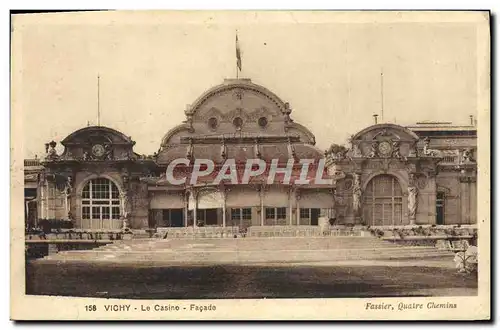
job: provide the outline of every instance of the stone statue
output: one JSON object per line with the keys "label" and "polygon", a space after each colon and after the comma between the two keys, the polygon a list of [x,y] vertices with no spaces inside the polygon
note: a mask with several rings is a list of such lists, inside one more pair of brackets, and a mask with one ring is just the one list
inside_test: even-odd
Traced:
{"label": "stone statue", "polygon": [[123,222],[122,223],[122,229],[124,230],[129,228],[128,217],[128,208],[129,200],[127,191],[123,190],[125,191],[120,192],[120,198],[122,202],[122,216],[121,218]]}
{"label": "stone statue", "polygon": [[105,160],[112,160],[113,157],[112,152],[112,148],[111,144],[107,143],[104,146],[105,150],[104,157]]}
{"label": "stone statue", "polygon": [[368,156],[369,158],[373,158],[377,157],[377,149],[378,145],[377,142],[372,142],[371,147],[370,154]]}
{"label": "stone statue", "polygon": [[401,156],[400,149],[400,142],[398,141],[393,141],[392,144],[392,157],[395,158],[399,158],[397,159],[404,158]]}
{"label": "stone statue", "polygon": [[439,156],[440,154],[441,153],[437,150],[431,149],[429,148],[430,140],[427,138],[424,139],[424,143],[423,152],[424,156]]}
{"label": "stone statue", "polygon": [[354,141],[354,137],[352,134],[347,140],[347,149],[350,150],[350,156],[353,157],[360,157],[359,148],[357,144],[357,141]]}
{"label": "stone statue", "polygon": [[333,159],[338,160],[344,159],[346,157],[347,149],[343,146],[335,144],[332,144],[329,149],[325,152],[325,154]]}
{"label": "stone statue", "polygon": [[354,143],[352,146],[352,157],[361,157],[362,155],[362,154],[357,143]]}
{"label": "stone statue", "polygon": [[90,160],[90,156],[88,151],[85,151],[83,154],[83,161],[88,161]]}
{"label": "stone statue", "polygon": [[189,139],[189,144],[187,148],[186,157],[187,159],[192,160],[193,158],[193,150],[194,148],[192,139]]}
{"label": "stone statue", "polygon": [[418,189],[415,185],[410,185],[408,188],[408,205],[409,217],[412,221],[416,218],[417,204]]}
{"label": "stone statue", "polygon": [[417,153],[416,145],[418,142],[419,141],[415,141],[415,142],[411,144],[409,153],[409,157],[416,157],[418,156]]}
{"label": "stone statue", "polygon": [[73,186],[72,177],[70,176],[68,176],[66,182],[65,190],[65,194],[67,195],[71,194],[72,190],[73,190]]}
{"label": "stone statue", "polygon": [[290,117],[290,115],[292,111],[288,102],[286,102],[285,105],[285,109],[284,113],[285,121],[286,124],[293,122],[293,121]]}
{"label": "stone statue", "polygon": [[128,208],[129,200],[127,191],[123,191],[120,193],[120,197],[122,204],[122,212],[125,219],[129,218],[128,217]]}
{"label": "stone statue", "polygon": [[358,213],[361,207],[361,198],[362,192],[360,182],[360,175],[358,174],[354,174],[353,193],[353,210],[355,214],[359,214]]}
{"label": "stone statue", "polygon": [[53,160],[57,158],[58,156],[56,151],[55,148],[57,144],[55,141],[52,141],[46,144],[45,143],[47,154],[46,158],[50,160]]}
{"label": "stone statue", "polygon": [[468,163],[473,162],[472,151],[471,149],[464,149],[462,152],[461,162],[464,163]]}

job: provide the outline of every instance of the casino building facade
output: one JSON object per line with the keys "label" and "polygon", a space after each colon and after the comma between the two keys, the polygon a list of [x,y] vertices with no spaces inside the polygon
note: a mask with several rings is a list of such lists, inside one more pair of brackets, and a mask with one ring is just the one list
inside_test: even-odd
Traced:
{"label": "casino building facade", "polygon": [[[222,227],[317,226],[320,218],[327,218],[332,225],[357,225],[386,226],[476,223],[476,154],[477,146],[475,125],[455,126],[448,123],[423,123],[408,127],[382,123],[368,127],[353,135],[347,146],[333,144],[327,151],[318,150],[313,132],[292,120],[290,106],[269,90],[246,79],[229,79],[203,93],[185,112],[186,120],[163,135],[158,152],[150,156],[138,155],[133,149],[135,142],[128,136],[111,128],[99,126],[85,127],[72,133],[61,141],[45,144],[46,154],[43,158],[25,160],[25,219],[27,227],[35,226],[40,219],[70,219],[76,228],[91,230],[120,230],[125,226],[135,229],[171,227]],[[227,159],[234,159],[239,177],[248,159],[260,159],[268,165],[276,158],[280,168],[286,167],[291,159],[295,164],[302,159],[307,159],[332,183],[300,185],[286,182],[279,176],[271,182],[267,181],[268,170],[243,185],[226,180],[216,184],[211,177],[201,178],[192,184],[173,185],[165,175],[168,165],[180,158],[189,160],[190,164],[176,166],[173,174],[190,176],[196,159],[212,159],[217,172]],[[293,165],[292,176],[300,175],[300,166]],[[56,152],[57,142],[65,147],[61,155]],[[322,162],[326,164],[324,171],[320,168]]]}

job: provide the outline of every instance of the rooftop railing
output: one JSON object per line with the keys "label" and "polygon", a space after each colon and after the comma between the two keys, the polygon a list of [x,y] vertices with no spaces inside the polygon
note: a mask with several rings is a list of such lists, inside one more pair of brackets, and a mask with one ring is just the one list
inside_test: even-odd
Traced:
{"label": "rooftop railing", "polygon": [[32,166],[41,166],[40,160],[38,159],[25,159],[24,161],[24,165],[25,167]]}

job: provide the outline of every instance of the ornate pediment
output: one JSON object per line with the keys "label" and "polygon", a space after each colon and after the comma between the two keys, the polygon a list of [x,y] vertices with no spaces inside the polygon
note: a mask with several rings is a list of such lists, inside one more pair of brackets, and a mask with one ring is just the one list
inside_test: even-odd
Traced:
{"label": "ornate pediment", "polygon": [[92,126],[81,129],[71,134],[61,142],[65,149],[61,155],[57,155],[55,151],[56,142],[53,141],[46,144],[46,150],[47,154],[45,158],[46,161],[89,161],[102,161],[125,160],[132,159],[134,155],[132,148],[135,143],[132,139],[115,130],[106,127],[96,126]]}
{"label": "ornate pediment", "polygon": [[351,146],[349,155],[354,158],[370,158],[397,159],[405,161],[409,158],[417,156],[416,149],[416,144],[419,138],[414,133],[403,127],[392,124],[378,124],[365,129],[350,138],[350,142]]}

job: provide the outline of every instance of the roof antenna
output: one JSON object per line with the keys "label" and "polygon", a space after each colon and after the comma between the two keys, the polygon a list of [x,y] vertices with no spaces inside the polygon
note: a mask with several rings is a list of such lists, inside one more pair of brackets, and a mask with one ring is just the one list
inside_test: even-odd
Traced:
{"label": "roof antenna", "polygon": [[98,73],[97,78],[97,126],[100,126],[100,77]]}
{"label": "roof antenna", "polygon": [[380,89],[381,95],[381,120],[383,123],[384,117],[384,82],[383,69],[382,67],[380,74],[380,83],[381,91]]}

